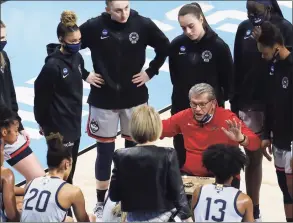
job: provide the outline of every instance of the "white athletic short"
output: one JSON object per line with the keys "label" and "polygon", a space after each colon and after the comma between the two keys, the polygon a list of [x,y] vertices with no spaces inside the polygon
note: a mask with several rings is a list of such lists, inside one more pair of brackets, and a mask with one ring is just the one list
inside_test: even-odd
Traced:
{"label": "white athletic short", "polygon": [[273,152],[274,158],[275,168],[280,171],[284,171],[287,174],[292,174],[291,161],[292,157],[292,153],[293,152],[280,149],[273,145]]}
{"label": "white athletic short", "polygon": [[4,160],[8,162],[11,166],[15,165],[15,164],[27,156],[32,153],[32,151],[29,147],[29,141],[21,134],[19,134],[17,140],[14,144],[5,144],[4,149]]}
{"label": "white athletic short", "polygon": [[120,122],[121,136],[126,139],[131,140],[129,127],[129,123],[134,107],[126,109],[109,110],[97,108],[91,105],[89,109],[89,114],[87,126],[87,134],[98,141],[103,142],[110,142],[114,141],[117,135],[119,120]]}
{"label": "white athletic short", "polygon": [[263,132],[264,122],[264,113],[261,111],[239,111],[239,118],[244,122],[247,127],[251,129],[254,133],[259,135],[260,134]]}

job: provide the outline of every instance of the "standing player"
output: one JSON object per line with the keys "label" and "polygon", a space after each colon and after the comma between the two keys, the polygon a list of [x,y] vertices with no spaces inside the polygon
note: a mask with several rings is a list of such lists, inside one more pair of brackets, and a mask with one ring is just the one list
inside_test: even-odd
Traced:
{"label": "standing player", "polygon": [[[24,176],[27,182],[35,178],[36,177],[44,175],[45,173],[42,167],[29,146],[29,137],[23,127],[21,123],[21,119],[18,115],[19,129],[20,133],[16,141],[12,144],[5,144],[4,152],[5,156],[5,161],[11,166]],[[8,57],[4,49],[7,42],[6,37],[6,27],[4,23],[0,21],[1,34],[0,47],[0,104],[3,104],[14,111],[17,115],[18,107],[15,90],[11,72],[10,62]]]}
{"label": "standing player", "polygon": [[[260,31],[259,27],[263,21],[270,21],[280,29],[285,41],[285,45],[292,46],[293,40],[293,28],[291,23],[284,19],[281,11],[276,0],[247,0],[247,7],[248,19],[242,22],[239,26],[236,34],[234,50],[234,63],[235,79],[234,88],[236,92],[232,101],[231,102],[231,108],[246,124],[250,128],[257,134],[263,138],[264,112],[264,106],[266,94],[264,88],[265,84],[264,84],[267,73],[267,65],[266,61],[262,59],[260,51],[258,52],[256,40],[259,35]],[[262,179],[262,150],[260,149],[257,151],[253,152],[246,150],[248,157],[249,155],[250,162],[245,171],[247,194],[251,197],[254,204],[254,218],[261,220],[259,205],[259,195]],[[261,147],[265,147],[264,143]]]}
{"label": "standing player", "polygon": [[[193,85],[201,83],[208,83],[215,89],[218,103],[223,108],[226,100],[227,101],[231,92],[231,88],[233,72],[233,61],[229,47],[211,28],[207,22],[200,6],[198,3],[191,3],[183,6],[179,11],[178,16],[178,20],[184,32],[184,33],[174,39],[171,43],[171,48],[169,58],[169,63],[171,79],[173,86],[171,114],[173,115],[185,109],[189,108],[189,103],[188,92]],[[181,168],[183,166],[186,159],[184,144],[182,135],[180,134],[174,137],[174,146],[177,152],[180,166]]]}
{"label": "standing player", "polygon": [[234,176],[239,175],[241,171],[248,162],[248,161],[245,155],[238,147],[221,144],[209,146],[203,154],[203,165],[211,172],[215,175],[216,180],[215,184],[205,185],[197,188],[194,192],[192,202],[192,208],[194,211],[195,222],[254,222],[253,211],[253,205],[249,196],[231,186],[232,181]]}
{"label": "standing player", "polygon": [[[114,142],[117,134],[118,123],[120,122],[122,135],[125,139],[125,147],[130,147],[135,145],[130,136],[128,124],[133,108],[137,106],[148,102],[148,90],[145,83],[158,73],[168,54],[169,40],[151,19],[141,16],[134,10],[130,10],[130,1],[106,0],[106,11],[101,15],[86,22],[80,27],[82,36],[82,48],[90,48],[94,70],[99,75],[90,77],[101,78],[105,81],[105,85],[92,84],[88,100],[90,107],[90,112],[88,121],[87,132],[89,136],[97,139],[97,153],[95,173],[97,182],[96,186],[98,202],[94,211],[100,219],[102,215],[102,208],[106,192],[108,188],[111,170],[111,164],[115,146]],[[154,48],[156,54],[155,58],[151,61],[147,70],[142,70],[146,60],[146,48],[148,45]]]}
{"label": "standing player", "polygon": [[[73,163],[70,176],[67,178],[67,182],[72,184],[79,149],[81,132],[82,112],[83,80],[88,80],[89,75],[95,75],[86,71],[84,67],[84,60],[79,52],[81,45],[81,34],[79,28],[76,23],[77,17],[75,13],[71,11],[64,11],[61,16],[61,21],[58,25],[57,30],[57,36],[60,44],[49,44],[47,47],[48,55],[45,61],[45,64],[35,82],[34,87],[35,91],[34,110],[36,120],[40,126],[43,133],[46,136],[53,132],[60,132],[64,137],[64,145],[72,154]],[[69,216],[72,214],[70,209]]]}
{"label": "standing player", "polygon": [[3,167],[4,157],[4,144],[8,143],[12,144],[16,142],[19,133],[18,130],[18,123],[17,118],[11,110],[4,106],[0,104],[0,152],[1,150],[0,157],[0,165],[1,169],[0,180],[1,178],[0,187],[0,222],[12,221],[15,222],[19,221],[20,215],[17,209],[15,197],[14,187],[15,183],[13,172],[9,169]]}
{"label": "standing player", "polygon": [[85,200],[82,191],[77,187],[67,183],[66,181],[70,174],[73,161],[72,156],[68,149],[63,144],[61,134],[52,134],[46,138],[48,146],[47,161],[49,172],[48,176],[39,177],[33,180],[26,186],[21,217],[21,222],[61,222],[63,221],[70,222],[74,221],[71,217],[67,217],[67,211],[73,206],[75,216],[78,222],[89,222],[89,217],[85,210]]}
{"label": "standing player", "polygon": [[[273,152],[277,176],[279,185],[283,193],[285,211],[287,222],[293,222],[293,179],[291,163],[292,155],[293,127],[293,54],[285,47],[282,35],[276,26],[269,22],[264,22],[261,27],[261,34],[258,40],[258,49],[262,54],[263,58],[270,62],[269,71],[271,72],[267,74],[267,81],[266,83],[268,100],[267,101],[265,131],[266,135],[264,142],[265,146],[264,150],[264,154],[271,162],[271,158],[266,150],[267,148],[271,154]],[[272,132],[273,138],[270,137]]]}
{"label": "standing player", "polygon": [[82,108],[83,84],[83,79],[86,80],[89,74],[84,67],[84,61],[79,52],[81,44],[81,36],[79,28],[76,24],[77,17],[73,11],[64,11],[61,16],[61,21],[57,28],[57,34],[60,44],[50,44],[47,46],[48,56],[42,69],[34,84],[35,94],[34,109],[36,120],[40,126],[45,136],[49,135],[52,132],[60,132],[64,137],[64,146],[71,150],[73,161],[72,166],[72,170],[67,182],[72,183],[79,148],[81,132]]}

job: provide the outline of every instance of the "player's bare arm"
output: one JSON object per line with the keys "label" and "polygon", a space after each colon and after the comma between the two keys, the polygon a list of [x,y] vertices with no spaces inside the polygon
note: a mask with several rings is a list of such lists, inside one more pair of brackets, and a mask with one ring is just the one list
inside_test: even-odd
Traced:
{"label": "player's bare arm", "polygon": [[3,198],[4,206],[7,207],[5,210],[7,217],[10,221],[15,222],[19,222],[20,220],[20,215],[18,211],[16,206],[16,202],[14,190],[15,181],[14,176],[11,170],[6,168],[1,167],[1,176],[3,192]]}
{"label": "player's bare arm", "polygon": [[14,189],[15,195],[18,196],[23,196],[25,192],[25,188],[21,187],[19,187],[15,186]]}
{"label": "player's bare arm", "polygon": [[73,207],[74,213],[77,221],[80,222],[90,222],[89,216],[88,215],[85,209],[85,201],[84,196],[82,192],[79,188],[75,187],[72,205]]}
{"label": "player's bare arm", "polygon": [[[66,183],[61,189],[58,195],[58,201],[61,206],[65,209],[69,209],[72,205],[77,222],[89,222],[89,218],[85,210],[85,202],[84,197],[80,189],[80,188],[77,187],[73,185]],[[66,222],[73,222],[73,218],[70,217],[65,219]]]}
{"label": "player's bare arm", "polygon": [[201,185],[197,187],[196,187],[193,193],[192,198],[192,206],[191,204],[192,213],[194,213],[193,211],[195,207],[195,206],[197,203],[199,198],[199,194],[202,187],[202,185]]}
{"label": "player's bare arm", "polygon": [[253,215],[253,204],[251,198],[247,195],[243,193],[241,193],[238,198],[237,201],[237,208],[239,212],[243,215],[243,221],[246,222],[255,222]]}

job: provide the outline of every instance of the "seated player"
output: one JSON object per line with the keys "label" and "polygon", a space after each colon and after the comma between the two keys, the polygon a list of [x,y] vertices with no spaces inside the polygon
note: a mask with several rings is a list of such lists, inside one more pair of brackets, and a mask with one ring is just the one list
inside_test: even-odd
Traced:
{"label": "seated player", "polygon": [[195,222],[254,222],[252,201],[249,196],[243,193],[239,190],[231,186],[232,181],[234,176],[238,175],[243,168],[247,165],[248,161],[246,156],[238,147],[221,144],[212,145],[203,152],[203,164],[207,170],[213,173],[216,179],[215,184],[208,184],[197,188],[194,192],[192,202],[192,208],[194,211],[194,216]]}
{"label": "seated player", "polygon": [[0,195],[0,222],[11,221],[19,221],[20,215],[18,211],[17,211],[15,195],[14,186],[15,182],[13,172],[9,169],[3,167],[5,153],[4,155],[4,143],[10,143],[12,144],[16,142],[19,133],[18,130],[19,124],[17,119],[17,115],[5,106],[0,105],[0,146],[1,152],[0,156],[1,172]]}
{"label": "seated player", "polygon": [[39,177],[27,184],[23,202],[23,208],[21,218],[21,222],[61,222],[63,221],[70,222],[74,221],[71,217],[67,217],[67,211],[73,206],[75,216],[78,222],[89,222],[90,220],[85,208],[85,202],[83,194],[80,188],[66,182],[72,167],[72,154],[63,146],[61,134],[51,134],[46,137],[48,146],[47,161],[49,171],[47,176]]}

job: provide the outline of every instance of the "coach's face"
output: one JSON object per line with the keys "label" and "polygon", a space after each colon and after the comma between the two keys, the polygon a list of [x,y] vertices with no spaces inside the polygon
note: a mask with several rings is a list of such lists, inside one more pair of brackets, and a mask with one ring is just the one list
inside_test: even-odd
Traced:
{"label": "coach's face", "polygon": [[192,109],[194,116],[195,119],[199,121],[201,121],[206,114],[213,114],[216,106],[216,101],[214,100],[210,100],[208,93],[203,93],[203,94],[196,95],[198,94],[193,94],[190,99],[190,106]]}
{"label": "coach's face", "polygon": [[128,20],[130,13],[130,5],[129,1],[126,1],[114,0],[109,2],[106,8],[106,11],[111,15],[111,19],[120,23],[126,23]]}

